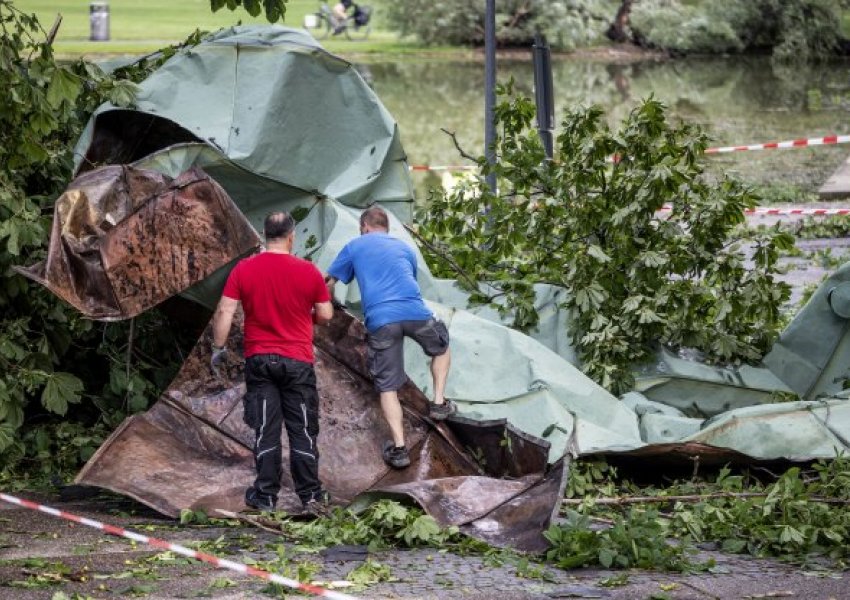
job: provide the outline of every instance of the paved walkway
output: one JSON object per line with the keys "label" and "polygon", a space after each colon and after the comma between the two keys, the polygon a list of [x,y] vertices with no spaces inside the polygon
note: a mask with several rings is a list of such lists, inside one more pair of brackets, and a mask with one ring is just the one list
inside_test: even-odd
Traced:
{"label": "paved walkway", "polygon": [[[717,564],[712,573],[683,575],[633,570],[580,569],[568,571],[539,565],[526,577],[519,576],[514,565],[493,565],[492,560],[482,556],[462,556],[433,549],[373,552],[369,558],[389,567],[394,581],[376,584],[357,591],[343,590],[361,598],[412,599],[473,599],[526,600],[550,598],[672,599],[755,598],[793,597],[811,599],[850,598],[844,573],[809,571],[775,561],[753,559],[705,551],[704,557],[713,557]],[[224,599],[265,597],[269,593],[264,582],[168,555],[104,534],[90,528],[0,503],[0,599],[52,599],[56,592],[99,598],[136,597],[159,599],[206,597]],[[341,580],[363,560],[343,561],[316,554],[300,553],[272,533],[248,527],[183,527],[130,501],[105,496],[66,504],[49,497],[33,498],[31,494],[20,494],[65,510],[178,543],[206,541],[205,551],[239,561],[275,559],[282,547],[293,569],[300,560],[316,563],[314,581]],[[611,586],[610,578],[622,578],[621,585]]]}

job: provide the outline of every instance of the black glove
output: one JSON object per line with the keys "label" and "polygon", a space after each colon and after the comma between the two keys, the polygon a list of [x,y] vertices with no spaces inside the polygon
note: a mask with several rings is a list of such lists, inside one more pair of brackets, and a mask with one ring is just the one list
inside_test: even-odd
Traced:
{"label": "black glove", "polygon": [[210,368],[211,372],[215,377],[220,379],[221,377],[220,367],[226,364],[227,361],[228,351],[226,347],[217,347],[213,344],[210,362]]}

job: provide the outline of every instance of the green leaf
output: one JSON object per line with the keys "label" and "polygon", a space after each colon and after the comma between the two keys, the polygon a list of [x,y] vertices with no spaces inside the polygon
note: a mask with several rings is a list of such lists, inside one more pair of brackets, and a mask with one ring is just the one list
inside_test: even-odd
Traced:
{"label": "green leaf", "polygon": [[588,254],[599,262],[608,263],[611,259],[599,246],[595,245],[590,245],[587,249]]}
{"label": "green leaf", "polygon": [[20,254],[19,235],[20,230],[14,222],[8,220],[8,236],[6,242],[6,249],[9,254],[13,256],[17,256]]}
{"label": "green leaf", "polygon": [[132,106],[139,92],[139,88],[135,83],[128,81],[120,81],[115,83],[108,97],[110,102],[116,106],[121,107],[128,107]]}
{"label": "green leaf", "polygon": [[412,545],[418,541],[426,544],[432,542],[434,538],[439,536],[441,529],[432,516],[428,515],[421,515],[408,527],[402,533],[403,539],[408,545]]}
{"label": "green leaf", "polygon": [[54,72],[47,90],[46,99],[50,106],[56,109],[64,102],[71,104],[75,103],[82,90],[83,86],[82,80],[76,75],[66,68],[58,67]]}
{"label": "green leaf", "polygon": [[272,23],[283,20],[286,13],[286,0],[264,0],[265,14],[268,21]]}
{"label": "green leaf", "polygon": [[747,541],[744,539],[735,539],[731,538],[723,541],[722,546],[723,551],[728,552],[735,553],[739,553],[743,551],[747,545]]}
{"label": "green leaf", "polygon": [[71,374],[63,372],[57,372],[50,375],[42,392],[41,399],[42,405],[48,410],[62,416],[66,414],[69,404],[79,402],[81,398],[81,393],[83,389],[83,384],[81,380]]}
{"label": "green leaf", "polygon": [[245,9],[251,16],[255,17],[259,15],[262,9],[261,5],[260,0],[242,0],[243,5]]}
{"label": "green leaf", "polygon": [[0,422],[0,453],[10,448],[15,443],[15,432],[17,427],[10,423],[6,422]]}

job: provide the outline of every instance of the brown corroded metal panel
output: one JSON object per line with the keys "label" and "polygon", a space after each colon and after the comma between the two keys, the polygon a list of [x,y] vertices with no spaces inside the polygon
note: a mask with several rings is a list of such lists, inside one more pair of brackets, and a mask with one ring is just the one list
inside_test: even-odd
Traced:
{"label": "brown corroded metal panel", "polygon": [[570,460],[569,456],[566,456],[550,467],[544,477],[527,490],[514,496],[486,515],[459,528],[463,533],[498,546],[510,545],[515,548],[527,551],[540,552],[548,548],[548,543],[543,536],[543,532],[547,529],[559,510],[559,502],[563,495]]}
{"label": "brown corroded metal panel", "polygon": [[261,244],[257,234],[223,189],[199,168],[189,170],[173,180],[159,172],[125,166],[106,166],[85,173],[73,181],[56,203],[47,260],[28,268],[16,268],[18,272],[45,286],[90,318],[109,320],[133,317],[202,280],[234,258],[249,252]]}
{"label": "brown corroded metal panel", "polygon": [[166,402],[159,402],[146,413],[130,417],[108,439],[77,476],[78,482],[108,489],[131,497],[166,515],[177,517],[182,508],[201,509],[219,508],[238,511],[244,508],[244,489],[254,478],[252,453],[248,448],[224,435],[219,431]]}

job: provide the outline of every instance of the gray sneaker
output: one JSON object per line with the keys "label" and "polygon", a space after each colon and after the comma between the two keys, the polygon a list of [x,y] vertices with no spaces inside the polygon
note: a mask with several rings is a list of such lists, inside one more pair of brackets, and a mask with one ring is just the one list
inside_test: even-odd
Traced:
{"label": "gray sneaker", "polygon": [[325,518],[331,516],[332,512],[332,508],[327,501],[327,497],[319,500],[315,499],[310,500],[303,505],[303,516],[311,516],[315,518]]}
{"label": "gray sneaker", "polygon": [[456,412],[456,405],[450,399],[445,399],[444,403],[440,404],[437,404],[433,402],[429,402],[429,416],[432,420],[439,421],[444,420]]}
{"label": "gray sneaker", "polygon": [[393,441],[388,441],[384,444],[383,451],[383,458],[386,463],[392,467],[398,469],[404,468],[410,465],[410,460],[408,451],[405,446],[400,447],[396,447]]}

